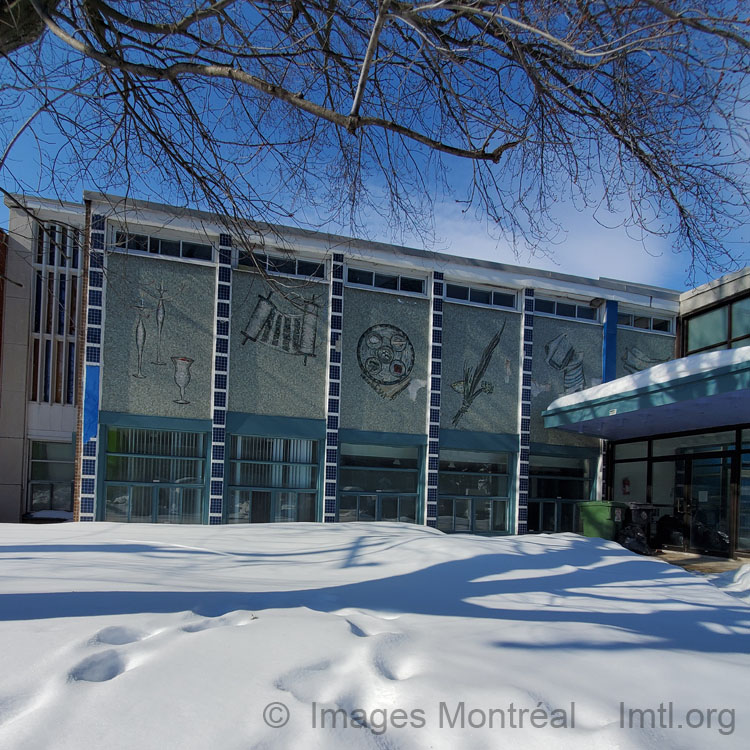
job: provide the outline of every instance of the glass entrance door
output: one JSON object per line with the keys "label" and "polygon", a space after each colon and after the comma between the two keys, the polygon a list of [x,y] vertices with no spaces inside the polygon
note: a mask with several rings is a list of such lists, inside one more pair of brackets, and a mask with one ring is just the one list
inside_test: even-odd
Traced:
{"label": "glass entrance door", "polygon": [[689,531],[689,547],[694,550],[710,554],[727,555],[730,550],[729,536],[730,528],[729,518],[731,483],[731,457],[711,457],[709,458],[692,458],[689,463],[690,469],[690,481],[688,499],[685,509],[685,521]]}
{"label": "glass entrance door", "polygon": [[745,552],[750,551],[750,453],[744,453],[742,457],[741,469],[739,481],[738,518],[738,528],[737,549]]}
{"label": "glass entrance door", "polygon": [[726,556],[730,550],[729,542],[731,495],[731,456],[712,456],[708,457],[685,457],[680,459],[654,462],[652,466],[652,496],[653,518],[649,536],[659,546],[722,556]]}

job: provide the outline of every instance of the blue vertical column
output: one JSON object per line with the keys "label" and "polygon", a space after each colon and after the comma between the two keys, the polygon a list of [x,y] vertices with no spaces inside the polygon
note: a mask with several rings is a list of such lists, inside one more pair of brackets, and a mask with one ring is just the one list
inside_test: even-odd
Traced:
{"label": "blue vertical column", "polygon": [[523,296],[523,319],[521,339],[522,357],[520,387],[519,448],[517,478],[517,521],[516,534],[525,534],[528,530],[529,465],[530,455],[531,393],[534,311],[534,289],[525,289]]}
{"label": "blue vertical column", "polygon": [[603,333],[602,364],[602,371],[603,375],[602,382],[610,382],[616,378],[616,363],[618,308],[618,302],[615,300],[607,300],[605,307]]}
{"label": "blue vertical column", "polygon": [[97,492],[98,437],[100,402],[100,381],[102,354],[104,278],[104,255],[106,219],[101,215],[95,214],[91,216],[89,267],[87,285],[87,297],[82,300],[82,311],[80,325],[85,325],[85,351],[83,373],[83,414],[81,470],[81,488],[78,521],[94,521]]}
{"label": "blue vertical column", "polygon": [[210,456],[210,484],[208,521],[212,526],[223,523],[223,502],[225,487],[224,477],[226,446],[226,418],[228,394],[228,381],[230,346],[231,285],[232,277],[232,237],[227,234],[221,234],[219,241],[216,286],[216,302],[213,379],[212,388],[212,426]]}
{"label": "blue vertical column", "polygon": [[444,294],[444,273],[434,272],[433,277],[431,301],[431,339],[430,370],[427,415],[428,447],[426,463],[426,515],[425,513],[426,525],[436,527],[437,523],[438,482],[439,478],[439,447],[441,402],[442,357],[443,308]]}
{"label": "blue vertical column", "polygon": [[342,253],[334,253],[331,268],[331,279],[329,295],[329,319],[328,370],[326,382],[326,437],[325,444],[323,522],[330,523],[336,521],[337,505],[338,448],[341,382],[342,345],[341,338],[343,325],[344,257]]}

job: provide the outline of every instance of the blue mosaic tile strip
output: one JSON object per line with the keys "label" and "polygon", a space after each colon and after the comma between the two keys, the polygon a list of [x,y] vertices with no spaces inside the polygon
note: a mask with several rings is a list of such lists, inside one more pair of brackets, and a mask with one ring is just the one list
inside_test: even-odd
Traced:
{"label": "blue mosaic tile strip", "polygon": [[[83,386],[85,393],[87,373],[91,367],[99,367],[101,363],[102,323],[102,310],[104,302],[104,255],[101,251],[105,246],[106,217],[99,214],[91,216],[91,228],[88,245],[98,251],[89,254],[88,291],[83,300],[82,318],[85,322],[85,361],[87,366],[83,368],[82,376],[84,380]],[[81,486],[78,507],[78,521],[94,521],[95,517],[97,490],[97,439],[95,435],[82,446],[82,455],[76,458],[80,461]],[[98,401],[95,405],[97,416],[100,406]]]}
{"label": "blue mosaic tile strip", "polygon": [[344,286],[342,281],[344,277],[344,253],[334,253],[331,268],[331,282],[329,290],[329,321],[330,342],[327,349],[328,365],[328,394],[326,411],[327,427],[325,446],[324,474],[325,478],[323,510],[323,521],[327,523],[335,522],[337,517],[338,439],[340,398],[341,392],[341,365],[342,359],[339,347],[341,332],[343,328],[344,307],[343,302]]}
{"label": "blue mosaic tile strip", "polygon": [[442,272],[434,272],[433,277],[431,303],[431,331],[430,338],[433,344],[430,349],[431,355],[429,366],[430,377],[429,382],[430,391],[427,401],[427,429],[429,445],[425,471],[426,502],[425,523],[434,528],[437,524],[437,509],[439,453],[440,423],[440,395],[442,383],[442,338],[444,317],[443,308],[443,298],[445,289]]}
{"label": "blue mosaic tile strip", "polygon": [[524,534],[528,532],[528,507],[530,438],[531,394],[531,385],[533,350],[534,304],[535,298],[534,289],[528,288],[524,290],[523,341],[523,357],[521,362],[519,441],[520,445],[517,470],[517,505],[516,534]]}
{"label": "blue mosaic tile strip", "polygon": [[210,455],[212,456],[208,525],[217,525],[223,523],[224,478],[225,477],[226,439],[225,425],[226,417],[229,359],[230,355],[229,322],[231,307],[232,285],[232,235],[222,233],[219,238],[218,261],[216,268],[215,294],[216,314],[216,335],[214,339],[214,367],[212,409],[212,423]]}

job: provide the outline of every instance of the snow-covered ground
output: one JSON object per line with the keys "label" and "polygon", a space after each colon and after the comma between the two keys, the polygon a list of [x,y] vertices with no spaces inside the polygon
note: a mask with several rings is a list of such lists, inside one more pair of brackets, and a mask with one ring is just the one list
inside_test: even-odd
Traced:
{"label": "snow-covered ground", "polygon": [[750,606],[701,578],[654,559],[637,556],[610,542],[571,535],[488,538],[444,535],[431,529],[398,524],[284,525],[233,527],[62,524],[0,526],[0,747],[4,750],[115,749],[390,748],[745,748],[750,740]]}
{"label": "snow-covered ground", "polygon": [[728,571],[720,574],[708,575],[707,578],[716,586],[720,588],[727,593],[750,604],[750,562],[735,570]]}

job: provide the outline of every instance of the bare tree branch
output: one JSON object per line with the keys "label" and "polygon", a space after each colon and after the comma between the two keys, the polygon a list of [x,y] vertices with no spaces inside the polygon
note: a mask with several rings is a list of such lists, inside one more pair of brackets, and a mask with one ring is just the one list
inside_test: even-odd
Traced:
{"label": "bare tree branch", "polygon": [[709,272],[730,267],[736,256],[724,240],[748,217],[748,20],[742,0],[601,0],[431,0],[133,0],[125,4],[100,0],[6,0],[0,3],[0,55],[4,86],[0,92],[0,153],[12,153],[31,137],[47,160],[43,166],[60,192],[82,182],[102,190],[166,194],[236,219],[244,215],[257,222],[344,223],[359,233],[370,216],[379,215],[392,230],[429,236],[434,206],[449,200],[481,214],[509,241],[543,253],[560,228],[553,213],[561,200],[614,213],[629,227],[672,240],[675,249],[687,254],[688,266]]}

